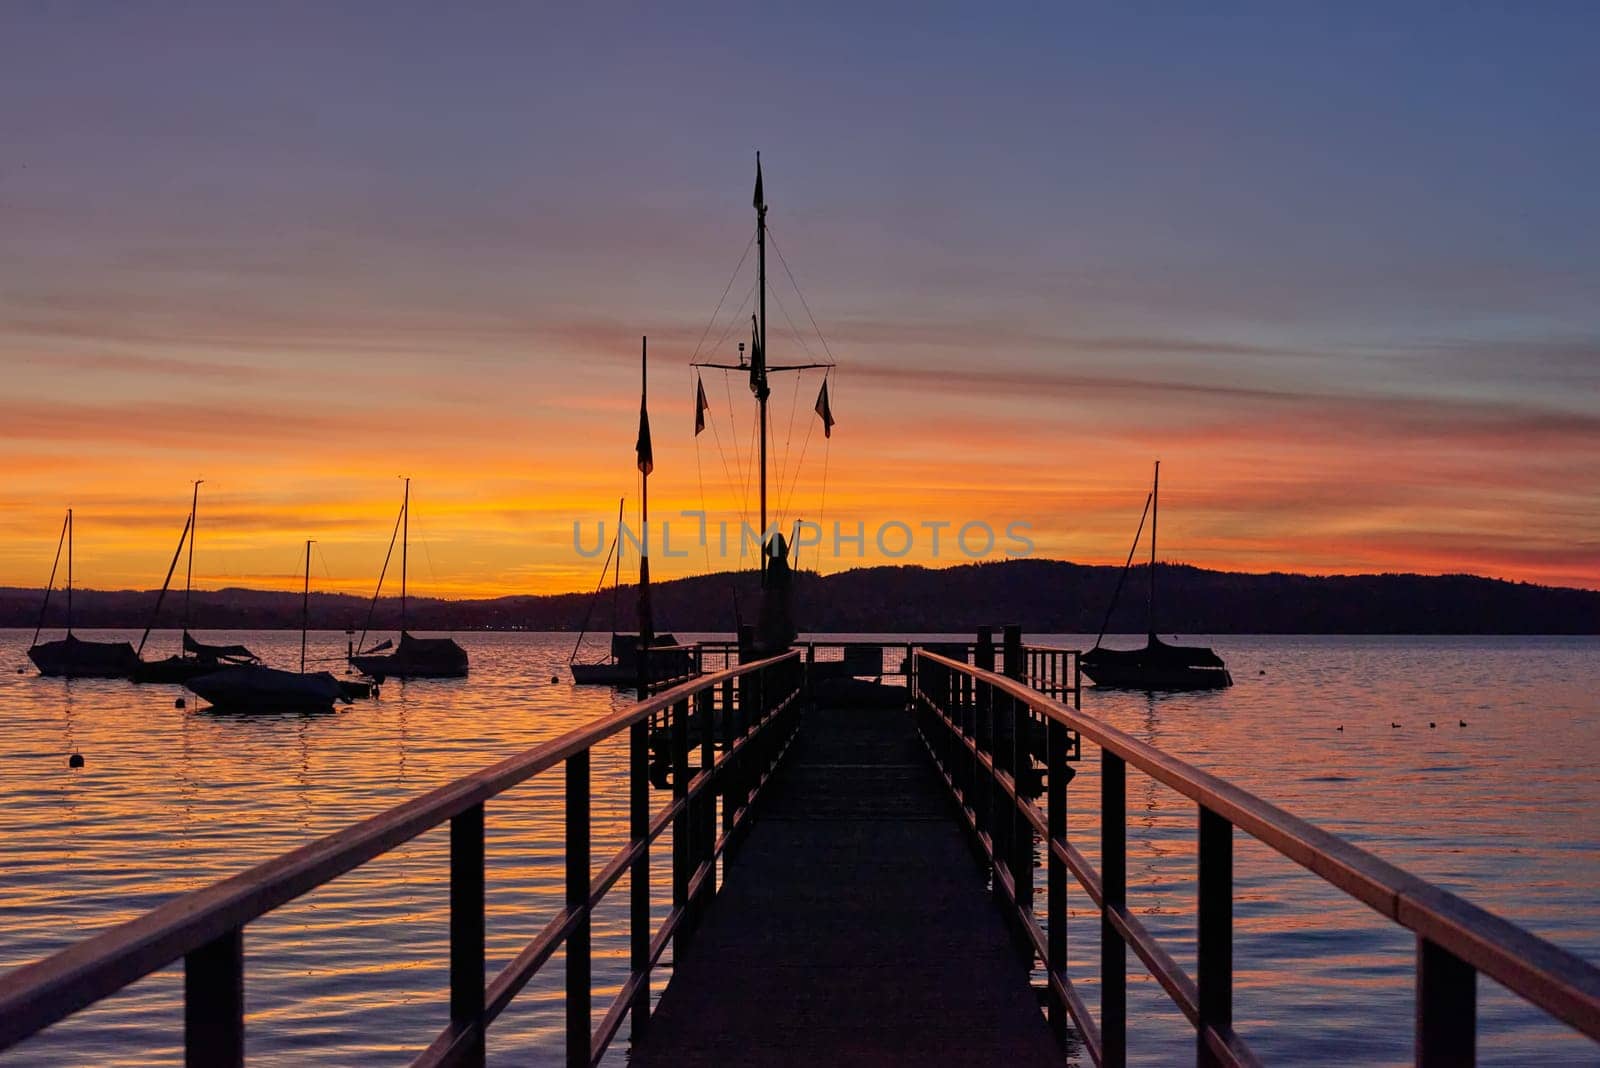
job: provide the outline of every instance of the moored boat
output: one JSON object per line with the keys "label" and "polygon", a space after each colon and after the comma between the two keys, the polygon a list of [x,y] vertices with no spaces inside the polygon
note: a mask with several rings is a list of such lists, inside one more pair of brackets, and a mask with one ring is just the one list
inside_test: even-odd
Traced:
{"label": "moored boat", "polygon": [[313,712],[330,710],[336,701],[350,702],[351,696],[329,671],[306,672],[306,639],[309,616],[309,577],[312,540],[306,542],[306,563],[302,602],[300,671],[294,672],[253,664],[233,667],[192,677],[185,681],[185,686],[218,711],[256,712],[291,711]]}
{"label": "moored boat", "polygon": [[[452,638],[418,638],[407,631],[407,592],[409,509],[409,491],[410,479],[406,477],[403,501],[396,527],[401,545],[400,634],[396,644],[387,640],[371,648],[349,656],[349,663],[356,670],[380,682],[389,679],[464,678],[470,669],[468,653]],[[389,559],[387,555],[369,611],[368,622],[356,647],[364,646],[381,590]],[[389,553],[393,550],[395,539],[392,535]]]}
{"label": "moored boat", "polygon": [[[73,552],[74,512],[69,508],[66,513],[56,555],[41,607],[39,622],[27,654],[42,676],[73,678],[125,678],[137,664],[137,654],[129,642],[100,642],[78,638],[72,631]],[[67,555],[66,606],[66,633],[63,638],[42,643],[38,640],[43,628],[63,547]]]}
{"label": "moored boat", "polygon": [[[244,645],[215,645],[198,642],[189,632],[192,589],[193,556],[197,522],[198,487],[203,482],[195,480],[189,517],[148,623],[135,650],[138,660],[131,673],[132,682],[141,683],[181,683],[201,675],[259,663],[259,659]],[[183,552],[186,542],[188,547],[180,652],[157,661],[145,661],[142,656],[144,646],[158,617],[179,557]]]}
{"label": "moored boat", "polygon": [[1160,640],[1155,631],[1156,579],[1156,543],[1159,500],[1159,464],[1157,460],[1152,490],[1145,506],[1151,520],[1150,590],[1147,610],[1148,634],[1146,646],[1142,649],[1118,650],[1104,648],[1100,645],[1142,533],[1143,516],[1106,615],[1106,622],[1092,649],[1083,654],[1080,662],[1081,672],[1099,687],[1153,691],[1174,691],[1220,689],[1231,686],[1233,681],[1222,659],[1208,647],[1170,645]]}
{"label": "moored boat", "polygon": [[185,686],[212,707],[225,711],[313,711],[331,709],[336,701],[348,701],[337,679],[327,671],[303,673],[255,665],[248,665],[213,672],[188,679]]}

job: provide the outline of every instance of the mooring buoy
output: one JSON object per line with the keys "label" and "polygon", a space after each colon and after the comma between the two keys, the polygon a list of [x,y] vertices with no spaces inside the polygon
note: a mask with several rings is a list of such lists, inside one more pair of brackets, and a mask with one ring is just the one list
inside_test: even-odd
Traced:
{"label": "mooring buoy", "polygon": [[85,766],[85,759],[81,753],[72,753],[69,758],[69,768],[81,768]]}
{"label": "mooring buoy", "polygon": [[1436,723],[1430,720],[1429,725],[1429,729],[1436,729]]}
{"label": "mooring buoy", "polygon": [[553,685],[559,683],[559,676],[553,674],[550,679],[550,681]]}
{"label": "mooring buoy", "polygon": [[182,709],[186,707],[186,699],[180,696],[181,697],[175,698],[174,707],[178,709]]}

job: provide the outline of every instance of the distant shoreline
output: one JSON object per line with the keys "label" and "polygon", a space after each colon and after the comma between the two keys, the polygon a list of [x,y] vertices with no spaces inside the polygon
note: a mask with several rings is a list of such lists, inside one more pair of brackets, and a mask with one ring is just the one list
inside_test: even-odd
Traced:
{"label": "distant shoreline", "polygon": [[[1155,627],[1160,634],[1483,635],[1600,635],[1600,590],[1542,586],[1462,575],[1387,574],[1321,577],[1279,573],[1248,574],[1162,564]],[[1106,614],[1121,568],[1028,559],[935,569],[914,566],[864,568],[823,576],[803,572],[795,578],[796,619],[803,631],[822,633],[967,633],[982,625],[1016,623],[1035,633],[1145,633],[1147,568],[1133,568],[1108,623]],[[457,600],[410,598],[406,624],[417,631],[577,631],[587,616],[590,631],[612,630],[612,605],[617,605],[617,629],[632,629],[636,594],[631,586],[617,592],[526,595]],[[651,589],[657,630],[731,633],[736,619],[754,620],[758,579],[752,573],[721,573],[656,583]],[[224,589],[194,592],[191,615],[195,629],[298,629],[302,598],[294,592]],[[74,590],[75,627],[140,628],[150,624],[157,591]],[[373,630],[395,630],[400,622],[398,598],[384,597],[373,611],[370,597],[314,592],[309,599],[312,629],[341,631],[370,623]],[[0,588],[0,627],[33,627],[38,623],[42,589]],[[154,625],[165,630],[179,625],[182,607],[170,594]],[[65,624],[64,598],[52,599],[45,626]]]}

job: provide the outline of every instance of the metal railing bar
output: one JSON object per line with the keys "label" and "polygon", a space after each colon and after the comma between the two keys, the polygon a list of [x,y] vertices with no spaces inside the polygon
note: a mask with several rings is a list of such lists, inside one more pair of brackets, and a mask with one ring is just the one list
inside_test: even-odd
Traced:
{"label": "metal railing bar", "polygon": [[1131,947],[1146,969],[1157,981],[1192,1025],[1197,1024],[1200,1019],[1198,986],[1141,922],[1125,905],[1105,908],[1105,914],[1125,943]]}
{"label": "metal railing bar", "polygon": [[563,908],[546,925],[536,937],[491,980],[486,989],[484,1015],[485,1027],[497,1018],[513,998],[560,947],[582,918],[577,911]]}
{"label": "metal railing bar", "polygon": [[1064,861],[1078,883],[1089,896],[1096,907],[1102,907],[1104,902],[1104,893],[1099,875],[1085,856],[1070,842],[1058,839],[1050,842],[1051,852]]}
{"label": "metal railing bar", "polygon": [[651,941],[649,957],[650,967],[655,968],[675,934],[683,919],[684,911],[683,907],[674,907],[669,912]]}
{"label": "metal railing bar", "polygon": [[599,1064],[629,1013],[643,977],[640,973],[631,973],[622,985],[617,996],[612,1002],[595,1033],[591,1044],[590,1055],[590,1066]]}
{"label": "metal railing bar", "polygon": [[0,977],[0,1051],[294,899],[415,838],[463,812],[543,772],[703,689],[801,657],[797,650],[706,675],[502,761],[226,879],[171,900],[144,915],[85,939],[47,958],[19,967]]}
{"label": "metal railing bar", "polygon": [[1067,975],[1053,972],[1048,978],[1052,995],[1067,1007],[1079,1037],[1095,1065],[1103,1064],[1103,1053],[1098,1025],[1089,1009]]}
{"label": "metal railing bar", "polygon": [[1528,1001],[1593,1038],[1600,1038],[1600,968],[1534,935],[1404,871],[1238,787],[1160,751],[1099,720],[1027,688],[1023,683],[921,650],[917,657],[981,682],[1078,731],[1080,735],[1177,792],[1206,807],[1236,827],[1390,919],[1447,950]]}
{"label": "metal railing bar", "polygon": [[1198,1032],[1199,1039],[1204,1042],[1208,1052],[1222,1065],[1232,1068],[1260,1068],[1264,1064],[1231,1028],[1207,1025]]}
{"label": "metal railing bar", "polygon": [[470,1062],[482,1043],[482,1035],[476,1026],[463,1027],[451,1022],[438,1035],[411,1063],[413,1068],[441,1068]]}

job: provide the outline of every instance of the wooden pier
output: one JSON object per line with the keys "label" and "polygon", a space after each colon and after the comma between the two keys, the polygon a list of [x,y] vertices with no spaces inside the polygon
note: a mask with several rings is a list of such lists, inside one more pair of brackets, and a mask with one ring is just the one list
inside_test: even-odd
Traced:
{"label": "wooden pier", "polygon": [[724,886],[684,952],[632,1059],[634,1067],[758,1064],[767,1065],[1056,1065],[1061,1059],[1029,984],[1027,960],[1017,952],[911,718],[900,708],[818,707],[813,709],[759,806],[750,833],[726,868]]}
{"label": "wooden pier", "polygon": [[[266,913],[448,822],[450,1021],[412,1063],[484,1065],[496,1019],[559,951],[565,974],[565,1065],[596,1066],[627,1026],[638,1064],[1051,1064],[1080,1049],[1094,1065],[1126,1064],[1129,950],[1194,1028],[1196,1065],[1259,1063],[1233,1022],[1233,841],[1246,834],[1416,937],[1415,1063],[1430,1068],[1474,1063],[1478,975],[1482,974],[1578,1032],[1600,1041],[1600,968],[1079,710],[1076,653],[1025,646],[1011,627],[1004,643],[903,648],[902,687],[852,685],[849,651],[830,669],[812,646],[704,675],[136,918],[0,978],[0,1052],[164,967],[183,964],[185,1064],[229,1067],[244,1064],[246,926]],[[565,905],[499,973],[485,979],[484,839],[487,801],[542,773],[564,778]],[[1138,917],[1126,881],[1127,778],[1138,774],[1194,803],[1197,822],[1197,949],[1192,977]],[[591,856],[591,750],[612,738],[627,739],[629,839],[610,857]],[[598,904],[626,886],[630,969],[620,991],[595,1012],[590,921]],[[1094,903],[1098,928],[1099,1005],[1092,1009],[1069,980],[1066,894],[1070,880]],[[1066,812],[1072,763],[1099,760],[1100,797],[1074,797],[1074,806],[1100,805],[1098,871],[1070,838]],[[671,838],[671,909],[658,921],[651,911],[650,859]],[[670,949],[675,973],[656,1005],[652,980]],[[1044,973],[1037,995],[1028,980],[1033,966]]]}

